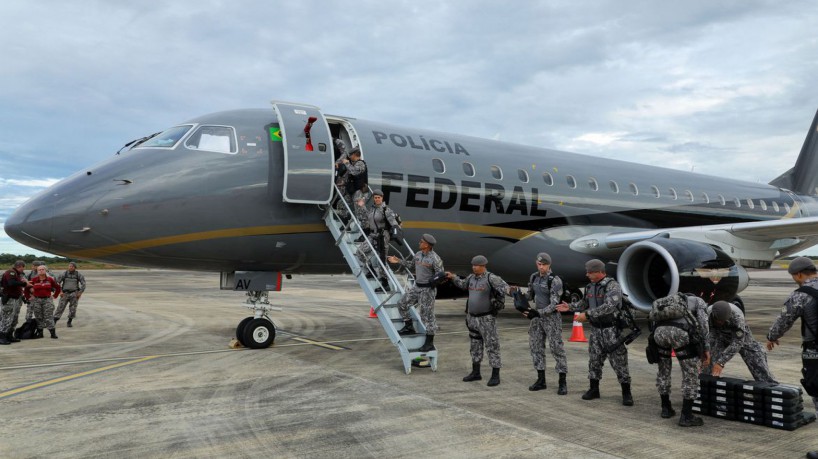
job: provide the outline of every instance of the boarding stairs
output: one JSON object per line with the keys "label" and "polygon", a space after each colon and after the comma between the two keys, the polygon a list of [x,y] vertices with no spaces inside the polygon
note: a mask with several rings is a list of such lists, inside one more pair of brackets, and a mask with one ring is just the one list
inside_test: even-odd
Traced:
{"label": "boarding stairs", "polygon": [[[422,352],[418,350],[425,342],[426,329],[421,320],[416,307],[410,307],[409,312],[417,334],[411,335],[399,335],[397,331],[405,325],[398,309],[398,302],[415,280],[412,272],[407,272],[406,276],[397,276],[388,265],[380,260],[371,241],[364,235],[361,224],[346,201],[340,197],[342,193],[335,186],[338,205],[345,209],[350,218],[344,222],[334,204],[327,206],[324,216],[324,220],[335,241],[335,245],[339,248],[391,342],[398,348],[406,374],[410,374],[413,361],[427,360],[433,372],[437,370],[437,350]],[[384,289],[381,285],[377,273],[372,267],[376,265],[387,275],[388,288]],[[357,254],[366,252],[364,245],[368,246],[369,252],[368,263],[362,263]],[[400,252],[407,251],[412,258],[415,254],[404,239]]]}

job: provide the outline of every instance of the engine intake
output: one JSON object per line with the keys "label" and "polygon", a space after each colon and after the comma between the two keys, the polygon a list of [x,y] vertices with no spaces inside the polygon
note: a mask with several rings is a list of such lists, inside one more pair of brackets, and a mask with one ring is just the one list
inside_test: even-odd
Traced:
{"label": "engine intake", "polygon": [[617,278],[624,292],[636,308],[648,313],[654,300],[677,292],[690,293],[701,297],[709,304],[721,300],[730,301],[749,284],[749,276],[745,270],[719,248],[703,243],[681,239],[671,239],[664,237],[658,237],[633,244],[625,250],[619,259],[617,271]]}

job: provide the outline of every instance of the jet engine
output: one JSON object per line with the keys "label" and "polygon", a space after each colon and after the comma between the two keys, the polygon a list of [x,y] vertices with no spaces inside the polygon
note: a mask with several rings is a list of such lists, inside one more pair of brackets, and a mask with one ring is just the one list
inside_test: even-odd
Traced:
{"label": "jet engine", "polygon": [[709,304],[721,300],[729,301],[734,299],[737,293],[745,289],[750,281],[747,272],[730,257],[717,247],[699,242],[681,239],[672,239],[660,236],[633,244],[626,249],[620,257],[617,270],[617,278],[624,292],[636,308],[648,313],[654,300],[678,292],[694,294],[702,298]]}

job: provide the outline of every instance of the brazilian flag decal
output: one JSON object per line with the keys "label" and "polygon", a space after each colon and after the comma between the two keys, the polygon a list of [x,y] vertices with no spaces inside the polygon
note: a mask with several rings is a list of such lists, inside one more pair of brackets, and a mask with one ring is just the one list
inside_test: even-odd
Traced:
{"label": "brazilian flag decal", "polygon": [[279,128],[270,127],[270,137],[273,142],[281,142],[282,140],[281,133],[281,129]]}

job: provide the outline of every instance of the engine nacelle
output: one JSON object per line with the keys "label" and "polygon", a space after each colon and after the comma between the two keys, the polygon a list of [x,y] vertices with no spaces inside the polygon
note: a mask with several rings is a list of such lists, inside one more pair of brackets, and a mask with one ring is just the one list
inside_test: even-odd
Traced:
{"label": "engine nacelle", "polygon": [[749,276],[745,270],[719,248],[690,240],[657,237],[636,243],[627,248],[620,257],[617,270],[617,278],[624,292],[636,308],[648,313],[654,300],[678,292],[691,293],[701,297],[709,304],[721,300],[730,301],[749,284]]}

